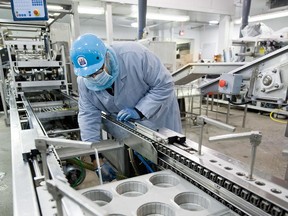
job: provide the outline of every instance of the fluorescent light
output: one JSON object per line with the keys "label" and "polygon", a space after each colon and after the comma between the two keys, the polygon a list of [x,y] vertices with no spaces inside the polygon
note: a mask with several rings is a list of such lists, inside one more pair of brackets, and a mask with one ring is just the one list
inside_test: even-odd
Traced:
{"label": "fluorescent light", "polygon": [[189,16],[181,15],[170,15],[166,14],[152,13],[147,13],[146,18],[146,19],[155,20],[172,21],[184,22],[190,20],[190,17]]}
{"label": "fluorescent light", "polygon": [[[159,13],[149,13],[149,11],[146,15],[146,19],[149,20],[154,20],[171,21],[175,21],[182,22],[189,21],[190,19],[190,17],[185,15],[174,15]],[[134,10],[130,15],[130,17],[136,18],[138,17],[138,13],[135,11],[136,9],[134,6]],[[133,6],[132,9],[133,11]]]}
{"label": "fluorescent light", "polygon": [[179,32],[179,36],[184,36],[184,30],[180,30]]}
{"label": "fluorescent light", "polygon": [[[249,17],[248,21],[251,22],[255,22],[259,21],[272,19],[284,17],[288,16],[288,10],[284,10],[286,11],[281,11],[270,13],[269,13],[258,15],[253,16]],[[241,24],[242,19],[237,19],[233,22],[236,24]]]}
{"label": "fluorescent light", "polygon": [[47,8],[51,10],[63,10],[63,7],[62,6],[54,5],[47,5]]}
{"label": "fluorescent light", "polygon": [[[160,13],[155,13],[147,12],[146,17],[147,20],[154,20],[171,21],[175,21],[182,22],[189,21],[190,19],[190,17],[186,15],[177,15],[165,14],[158,12]],[[136,18],[138,17],[138,6],[136,5],[132,5],[131,8],[132,14],[131,12],[130,16]]]}
{"label": "fluorescent light", "polygon": [[105,12],[103,7],[85,7],[79,6],[78,9],[78,13],[83,14],[88,14],[101,15],[105,13],[103,12]]}
{"label": "fluorescent light", "polygon": [[131,22],[131,27],[138,28],[138,22],[133,22],[132,24]]}
{"label": "fluorescent light", "polygon": [[218,25],[219,23],[220,22],[216,20],[213,20],[209,21],[209,24],[212,25]]}

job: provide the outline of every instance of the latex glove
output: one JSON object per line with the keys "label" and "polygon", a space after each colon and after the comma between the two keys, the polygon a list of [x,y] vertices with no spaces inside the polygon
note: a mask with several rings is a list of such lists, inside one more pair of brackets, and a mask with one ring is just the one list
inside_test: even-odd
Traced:
{"label": "latex glove", "polygon": [[[101,167],[101,171],[102,177],[103,182],[110,182],[114,180],[115,178],[116,180],[116,173],[112,167],[111,166],[111,165],[105,162]],[[96,173],[99,177],[98,169],[96,169]]]}
{"label": "latex glove", "polygon": [[117,118],[118,121],[128,121],[129,119],[133,119],[137,120],[141,118],[140,117],[136,110],[132,108],[126,108],[124,109],[123,109],[118,113]]}

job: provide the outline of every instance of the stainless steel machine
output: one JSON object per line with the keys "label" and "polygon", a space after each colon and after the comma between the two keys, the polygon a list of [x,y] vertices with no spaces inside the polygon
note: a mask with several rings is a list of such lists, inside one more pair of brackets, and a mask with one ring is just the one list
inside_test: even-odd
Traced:
{"label": "stainless steel machine", "polygon": [[[64,52],[64,46],[59,50],[53,50],[51,46],[47,45],[50,41],[46,32],[41,32],[38,40],[32,42],[14,41],[6,42],[9,63],[2,67],[1,75],[7,86],[4,90],[5,101],[9,101],[9,110],[11,131],[13,187],[13,201],[14,215],[135,215],[139,216],[158,215],[172,216],[177,215],[229,215],[288,216],[288,182],[271,177],[265,178],[254,172],[254,165],[257,146],[261,143],[261,132],[255,131],[244,133],[213,137],[210,140],[243,138],[251,142],[251,162],[247,167],[235,160],[201,145],[201,139],[197,142],[188,139],[183,135],[161,127],[156,131],[151,130],[136,122],[121,123],[116,120],[115,116],[102,113],[103,133],[103,141],[97,143],[81,142],[77,120],[77,97],[69,94],[69,90]],[[66,160],[72,158],[93,154],[97,155],[101,151],[118,172],[130,178],[81,190],[76,190],[72,187],[66,167]],[[133,165],[132,156],[128,154],[131,150],[140,154],[153,173],[137,176],[130,170]],[[203,130],[204,124],[210,124],[233,131],[233,127],[210,119],[204,116],[198,116],[197,121]]]}
{"label": "stainless steel machine", "polygon": [[[11,130],[13,131],[12,142],[14,215],[23,215],[23,211],[30,215],[151,215],[151,209],[156,209],[154,213],[160,215],[190,215],[195,212],[199,215],[287,215],[288,204],[287,199],[287,182],[272,178],[268,179],[260,177],[252,171],[257,147],[261,142],[261,132],[255,132],[240,134],[235,134],[225,137],[215,137],[210,139],[245,138],[251,142],[251,164],[248,168],[233,159],[205,147],[199,147],[199,143],[187,139],[182,135],[166,129],[154,131],[144,127],[137,123],[120,123],[112,116],[103,114],[103,124],[108,125],[106,129],[107,133],[113,136],[113,139],[107,139],[97,144],[59,138],[48,138],[35,113],[27,102],[25,109],[29,114],[29,121],[33,125],[28,129],[21,128],[21,121],[19,117],[19,111],[17,104],[26,103],[23,96],[21,103],[14,101],[15,106],[11,106]],[[96,152],[105,152],[110,161],[120,172],[125,173],[127,161],[124,156],[125,146],[133,149],[155,164],[157,168],[154,173],[102,185],[98,187],[87,188],[83,191],[76,191],[70,186],[62,168],[62,161],[66,159]],[[170,189],[171,195],[151,188],[153,183],[152,179],[162,174],[159,170],[171,170],[153,184],[172,185]],[[206,118],[199,118],[200,122],[222,126]],[[127,207],[120,205],[122,199],[123,204],[128,201],[131,211],[127,211]],[[180,189],[173,185],[174,181],[183,183]],[[212,211],[212,206],[218,206],[222,211],[218,212]],[[157,205],[155,198],[157,196],[164,196]],[[140,210],[144,205],[146,210]],[[182,193],[183,199],[178,198]],[[134,195],[141,196],[136,199]],[[183,207],[183,205],[195,207]],[[170,196],[168,200],[164,198]]]}
{"label": "stainless steel machine", "polygon": [[[230,94],[235,95],[240,93],[241,88],[236,91],[231,91],[231,85],[233,89],[233,87],[237,78],[241,77],[240,86],[243,84],[242,88],[244,88],[247,92],[246,99],[255,100],[267,101],[281,105],[287,105],[288,95],[288,75],[287,71],[288,59],[288,46],[284,46],[284,47],[277,50],[255,60],[244,65],[229,72],[227,79],[221,77],[213,80],[202,85],[200,87],[202,93],[205,94],[209,92],[218,92],[226,94]],[[222,86],[220,85],[219,80],[224,80],[226,83]]]}

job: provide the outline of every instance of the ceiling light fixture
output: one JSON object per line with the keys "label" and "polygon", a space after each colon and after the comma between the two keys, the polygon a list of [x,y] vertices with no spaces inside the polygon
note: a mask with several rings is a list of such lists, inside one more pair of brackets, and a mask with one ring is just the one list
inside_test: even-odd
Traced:
{"label": "ceiling light fixture", "polygon": [[215,20],[211,20],[210,22],[209,20],[209,25],[218,25],[219,23],[219,21]]}
{"label": "ceiling light fixture", "polygon": [[85,7],[79,6],[78,9],[78,13],[81,14],[87,14],[100,15],[104,14],[105,11],[103,7]]}
{"label": "ceiling light fixture", "polygon": [[132,24],[131,22],[131,27],[136,28],[138,28],[138,22],[133,22]]}
{"label": "ceiling light fixture", "polygon": [[[281,11],[270,13],[269,13],[258,15],[253,16],[249,17],[248,21],[251,22],[256,22],[266,20],[278,18],[284,17],[288,16],[288,10],[284,10],[286,11]],[[237,19],[233,22],[236,24],[241,24],[242,20],[242,18],[238,19]]]}
{"label": "ceiling light fixture", "polygon": [[54,5],[47,5],[47,8],[51,10],[63,10],[63,7],[62,6]]}
{"label": "ceiling light fixture", "polygon": [[[146,15],[146,19],[149,20],[154,20],[171,21],[182,22],[189,21],[190,19],[190,17],[186,15],[174,15],[159,13],[147,13]],[[137,18],[138,16],[137,12],[133,12],[130,16],[134,18]]]}
{"label": "ceiling light fixture", "polygon": [[179,36],[184,36],[184,30],[180,30],[179,32]]}
{"label": "ceiling light fixture", "polygon": [[170,21],[174,21],[183,22],[191,20],[189,16],[181,15],[170,15],[166,14],[152,13],[147,13],[146,18],[146,19],[155,20]]}

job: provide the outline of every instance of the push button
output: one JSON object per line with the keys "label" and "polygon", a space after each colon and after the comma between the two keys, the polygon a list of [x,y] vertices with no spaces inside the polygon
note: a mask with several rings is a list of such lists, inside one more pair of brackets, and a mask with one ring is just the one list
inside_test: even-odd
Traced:
{"label": "push button", "polygon": [[39,16],[40,15],[40,11],[37,9],[35,9],[34,8],[33,13],[35,16]]}
{"label": "push button", "polygon": [[224,80],[220,80],[219,82],[219,86],[223,88],[227,86],[227,82]]}

